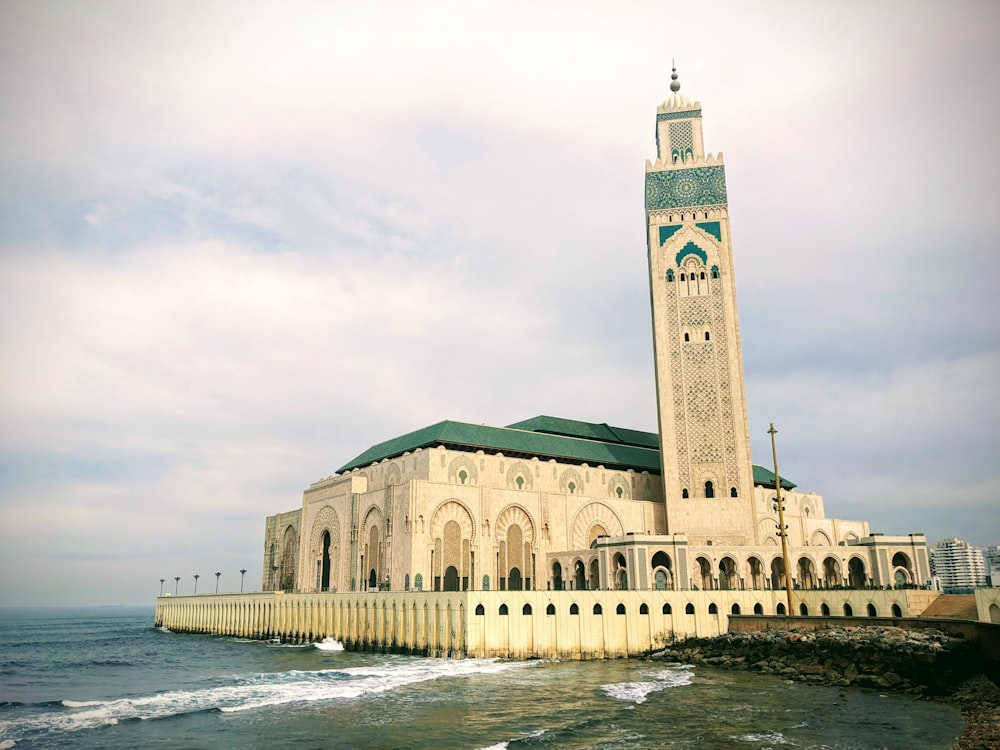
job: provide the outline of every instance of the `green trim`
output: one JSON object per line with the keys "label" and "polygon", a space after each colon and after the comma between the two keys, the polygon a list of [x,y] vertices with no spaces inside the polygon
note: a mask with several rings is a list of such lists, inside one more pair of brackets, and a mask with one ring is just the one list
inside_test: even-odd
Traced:
{"label": "green trim", "polygon": [[676,263],[679,268],[682,260],[686,255],[694,254],[702,260],[703,264],[707,264],[707,253],[692,242],[689,241],[676,255]]}
{"label": "green trim", "polygon": [[696,223],[696,227],[715,237],[717,241],[721,242],[721,223],[717,221],[712,222],[704,222]]}
{"label": "green trim", "polygon": [[659,244],[661,246],[673,236],[678,231],[682,228],[682,225],[666,225],[659,227]]}
{"label": "green trim", "polygon": [[657,115],[657,122],[664,121],[695,118],[702,118],[702,109],[694,109],[692,110],[675,112],[659,113]]}

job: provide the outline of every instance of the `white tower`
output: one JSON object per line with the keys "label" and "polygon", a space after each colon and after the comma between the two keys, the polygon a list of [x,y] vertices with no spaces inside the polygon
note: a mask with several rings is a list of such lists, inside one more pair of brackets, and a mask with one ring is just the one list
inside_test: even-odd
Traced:
{"label": "white tower", "polygon": [[646,204],[658,414],[668,534],[685,533],[692,544],[754,544],[752,471],[723,157],[704,154],[701,105],[682,94],[674,68],[669,98],[657,108],[657,160],[646,164]]}

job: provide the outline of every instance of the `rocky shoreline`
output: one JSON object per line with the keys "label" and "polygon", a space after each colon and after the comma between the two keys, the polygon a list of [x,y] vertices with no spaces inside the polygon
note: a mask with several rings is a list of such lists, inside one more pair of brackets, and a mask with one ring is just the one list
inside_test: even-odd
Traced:
{"label": "rocky shoreline", "polygon": [[951,750],[972,750],[980,748],[1000,748],[1000,691],[997,687],[1000,665],[986,661],[975,643],[934,630],[906,630],[892,627],[834,628],[817,631],[775,630],[729,633],[713,638],[688,639],[650,656],[655,659],[772,674],[786,679],[816,684],[865,688],[896,692],[956,704],[960,709],[967,724]]}

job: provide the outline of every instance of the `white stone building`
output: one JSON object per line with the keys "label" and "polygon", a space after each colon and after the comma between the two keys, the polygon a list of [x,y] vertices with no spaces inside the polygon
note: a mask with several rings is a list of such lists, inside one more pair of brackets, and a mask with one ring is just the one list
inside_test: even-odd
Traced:
{"label": "white stone building", "polygon": [[942,590],[946,592],[970,589],[985,586],[987,573],[984,554],[982,549],[971,545],[962,540],[952,538],[941,541],[931,546],[929,553],[932,575],[940,580]]}
{"label": "white stone building", "polygon": [[[723,157],[704,152],[701,105],[681,94],[675,72],[669,97],[657,110],[657,159],[646,164],[646,207],[659,434],[543,416],[499,428],[447,420],[377,444],[305,490],[300,508],[267,518],[264,547],[263,587],[298,591],[536,589],[763,589],[784,587],[786,573],[778,533],[775,474],[751,462],[730,226]],[[867,522],[827,518],[822,496],[799,492],[784,476],[781,481],[792,582],[797,589],[917,586],[931,574],[923,534],[892,538],[870,532]]]}

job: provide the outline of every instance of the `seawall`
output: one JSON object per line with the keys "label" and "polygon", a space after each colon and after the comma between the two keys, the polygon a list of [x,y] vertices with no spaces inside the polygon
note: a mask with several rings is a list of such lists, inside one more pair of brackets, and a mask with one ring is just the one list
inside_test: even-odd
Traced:
{"label": "seawall", "polygon": [[[756,612],[774,614],[784,602],[784,591],[576,591],[365,592],[335,593],[254,593],[159,597],[157,601],[155,624],[175,632],[204,633],[299,643],[335,638],[349,649],[418,654],[440,657],[602,659],[647,655],[686,638],[718,636],[729,629],[729,615]],[[934,593],[918,590],[820,590],[795,593],[795,605],[815,614],[827,610],[837,619],[837,613],[898,612],[901,617],[922,611]]]}

